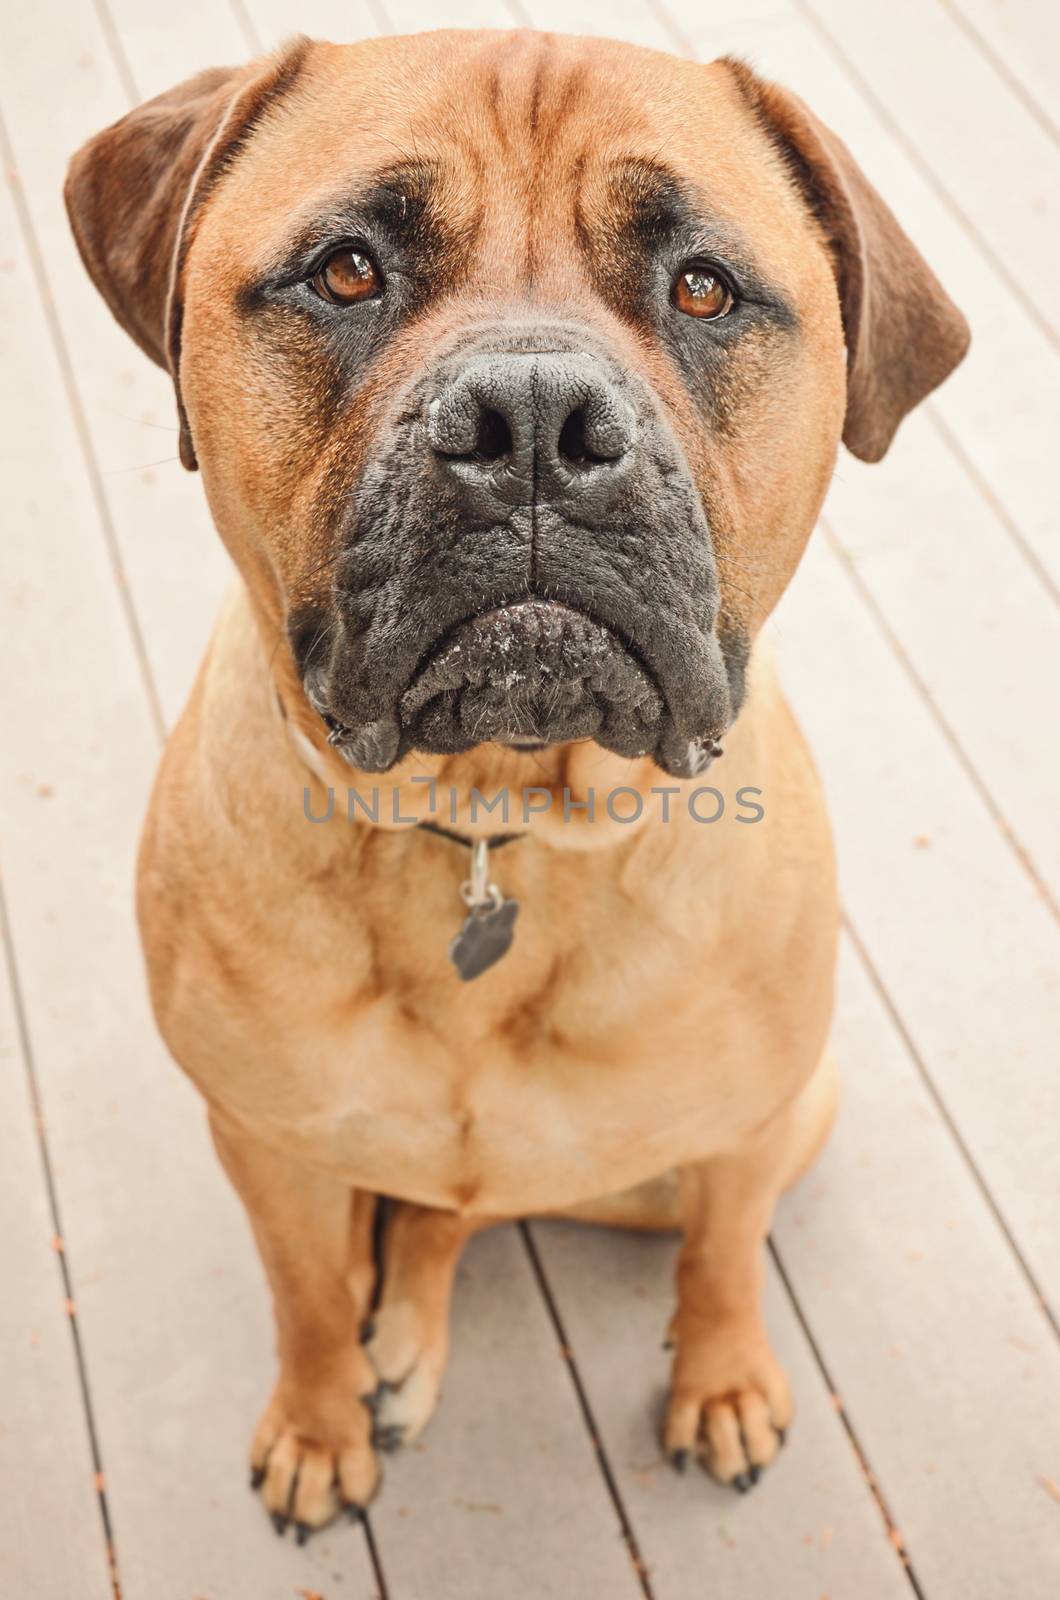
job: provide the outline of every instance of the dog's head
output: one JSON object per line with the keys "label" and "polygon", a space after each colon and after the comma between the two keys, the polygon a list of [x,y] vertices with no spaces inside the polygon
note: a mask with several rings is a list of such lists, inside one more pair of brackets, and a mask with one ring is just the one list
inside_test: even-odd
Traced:
{"label": "dog's head", "polygon": [[353,764],[382,771],[409,750],[458,751],[488,739],[516,745],[590,738],[623,755],[651,754],[671,774],[692,775],[738,711],[749,644],[793,573],[825,492],[840,437],[864,460],[882,456],[902,416],[949,373],[967,348],[966,324],[839,141],[795,98],[729,60],[704,67],[617,44],[529,34],[441,33],[341,47],[297,41],[263,64],[206,73],[130,114],[74,157],[66,192],[85,264],[120,322],[176,382],[184,464],[201,466],[215,518],[265,617],[286,635],[306,696]]}

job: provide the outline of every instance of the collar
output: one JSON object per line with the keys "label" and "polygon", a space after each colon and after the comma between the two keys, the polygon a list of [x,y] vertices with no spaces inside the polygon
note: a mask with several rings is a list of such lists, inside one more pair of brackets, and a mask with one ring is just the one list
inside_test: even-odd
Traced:
{"label": "collar", "polygon": [[484,843],[490,851],[527,837],[526,833],[502,833],[479,837],[470,836],[442,826],[432,821],[424,820],[415,825],[419,828],[472,850],[477,844]]}

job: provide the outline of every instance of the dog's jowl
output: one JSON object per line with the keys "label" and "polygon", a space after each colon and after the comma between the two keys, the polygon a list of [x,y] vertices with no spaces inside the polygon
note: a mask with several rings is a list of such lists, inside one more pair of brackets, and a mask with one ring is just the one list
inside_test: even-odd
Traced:
{"label": "dog's jowl", "polygon": [[[706,67],[618,44],[517,32],[426,35],[339,47],[300,40],[248,67],[205,71],[106,129],[75,156],[65,192],[86,267],[122,326],[174,379],[183,464],[197,469],[239,577],[161,767],[142,842],[138,905],[155,1013],[173,1055],[205,1095],[218,1154],[245,1204],[274,1294],[280,1375],[251,1444],[251,1472],[281,1530],[289,1517],[302,1535],[376,1492],[379,1450],[412,1439],[428,1420],[444,1374],[450,1287],[463,1242],[488,1221],[547,1212],[681,1233],[665,1451],[746,1490],[780,1449],[793,1407],[758,1306],[763,1245],[776,1199],[814,1156],[829,1128],[837,1090],[828,1052],[837,918],[830,836],[811,760],[755,640],[800,559],[841,443],[867,461],[881,457],[902,417],[954,368],[968,343],[965,322],[839,141],[797,98],[729,59]],[[379,1196],[390,1198],[379,1284],[372,1241]],[[375,809],[326,805],[351,786],[383,796]],[[736,790],[756,796],[756,826],[736,825]]]}

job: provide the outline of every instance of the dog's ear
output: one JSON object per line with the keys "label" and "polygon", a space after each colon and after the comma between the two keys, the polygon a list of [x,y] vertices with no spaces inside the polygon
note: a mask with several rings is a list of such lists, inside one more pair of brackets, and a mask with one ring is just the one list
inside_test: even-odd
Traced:
{"label": "dog's ear", "polygon": [[72,230],[85,267],[118,322],[152,360],[170,371],[176,387],[182,463],[191,470],[197,463],[180,395],[179,368],[182,313],[181,276],[196,217],[213,184],[238,151],[265,106],[295,79],[309,43],[300,37],[270,57],[241,68],[207,70],[139,107],[83,145],[70,162],[64,193]]}
{"label": "dog's ear", "polygon": [[841,141],[793,93],[760,79],[741,61],[726,57],[722,63],[732,74],[744,98],[778,151],[826,235],[833,256],[847,350],[847,406],[843,441],[862,460],[876,462],[885,454],[903,417],[949,375],[966,353],[970,337],[967,323]]}

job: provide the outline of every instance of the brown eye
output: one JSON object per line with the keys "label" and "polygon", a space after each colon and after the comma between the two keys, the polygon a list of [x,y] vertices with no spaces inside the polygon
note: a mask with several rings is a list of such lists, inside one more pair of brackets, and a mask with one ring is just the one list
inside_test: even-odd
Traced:
{"label": "brown eye", "polygon": [[675,306],[685,314],[698,318],[712,320],[725,316],[733,307],[734,297],[727,283],[704,265],[693,264],[682,271],[676,280],[673,297]]}
{"label": "brown eye", "polygon": [[329,255],[311,281],[315,290],[323,298],[337,304],[351,304],[369,299],[379,294],[382,288],[382,278],[377,267],[368,255],[352,247],[342,247]]}

